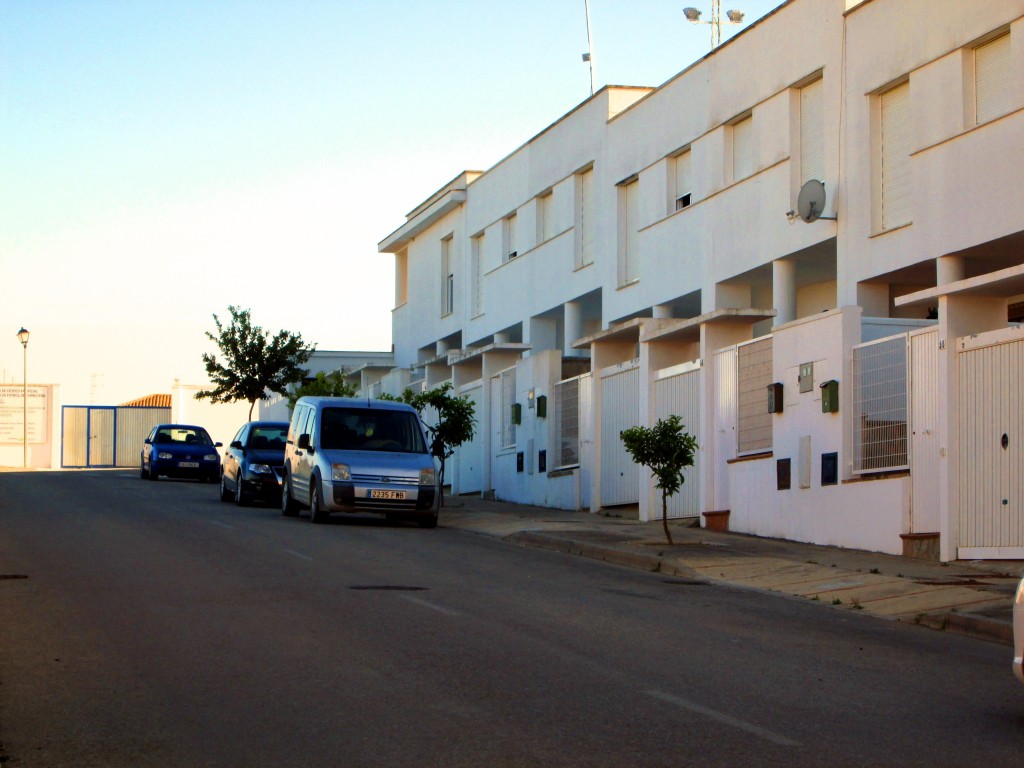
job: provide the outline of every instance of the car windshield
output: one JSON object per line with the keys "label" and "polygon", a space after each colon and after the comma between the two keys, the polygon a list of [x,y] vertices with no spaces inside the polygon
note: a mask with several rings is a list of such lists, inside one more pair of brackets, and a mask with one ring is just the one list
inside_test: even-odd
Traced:
{"label": "car windshield", "polygon": [[425,441],[416,415],[411,412],[381,408],[351,408],[340,407],[324,409],[321,422],[321,446],[326,449],[355,450],[419,453],[426,453]]}
{"label": "car windshield", "polygon": [[249,438],[249,448],[256,449],[284,451],[287,437],[288,425],[280,426],[256,426],[252,428]]}
{"label": "car windshield", "polygon": [[213,442],[205,430],[200,428],[184,427],[164,427],[159,430],[152,441],[159,444],[168,444],[212,446]]}

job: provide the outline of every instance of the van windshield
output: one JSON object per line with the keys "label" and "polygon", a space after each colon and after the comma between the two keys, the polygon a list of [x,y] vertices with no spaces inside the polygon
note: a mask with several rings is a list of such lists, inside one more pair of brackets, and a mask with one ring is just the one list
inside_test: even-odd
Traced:
{"label": "van windshield", "polygon": [[411,412],[386,409],[336,407],[324,409],[322,414],[320,444],[323,449],[426,453],[426,446],[417,416]]}

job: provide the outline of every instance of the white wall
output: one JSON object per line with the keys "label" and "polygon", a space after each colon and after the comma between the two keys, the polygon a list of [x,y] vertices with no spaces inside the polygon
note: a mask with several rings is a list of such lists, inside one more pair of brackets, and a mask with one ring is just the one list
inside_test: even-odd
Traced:
{"label": "white wall", "polygon": [[[238,430],[248,419],[250,404],[246,402],[222,403],[212,403],[209,399],[195,400],[195,394],[203,389],[207,389],[209,385],[191,385],[176,383],[171,390],[171,417],[174,422],[201,426],[205,428],[215,442],[219,442],[227,446]],[[257,407],[253,412],[253,419],[258,418]]]}

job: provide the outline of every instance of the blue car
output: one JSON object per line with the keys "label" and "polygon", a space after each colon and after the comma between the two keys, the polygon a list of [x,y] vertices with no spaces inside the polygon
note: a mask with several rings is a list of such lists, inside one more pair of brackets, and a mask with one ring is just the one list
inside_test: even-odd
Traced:
{"label": "blue car", "polygon": [[220,483],[220,499],[226,502],[233,500],[239,505],[247,505],[251,500],[277,504],[280,498],[283,462],[289,422],[253,421],[242,426],[225,451]]}
{"label": "blue car", "polygon": [[156,480],[160,476],[192,478],[211,483],[218,482],[220,475],[220,457],[217,449],[223,444],[214,442],[204,428],[198,426],[175,424],[164,424],[155,426],[143,442],[140,474],[143,479]]}

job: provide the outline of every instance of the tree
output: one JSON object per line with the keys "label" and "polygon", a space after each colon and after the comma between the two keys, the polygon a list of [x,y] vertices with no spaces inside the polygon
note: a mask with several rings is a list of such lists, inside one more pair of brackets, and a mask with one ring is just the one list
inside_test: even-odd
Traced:
{"label": "tree", "polygon": [[208,398],[213,402],[232,402],[244,400],[250,403],[249,417],[251,421],[253,407],[258,400],[266,399],[268,390],[285,396],[288,385],[302,380],[306,372],[300,366],[308,361],[316,347],[304,345],[301,335],[282,330],[272,337],[260,327],[252,325],[250,310],[228,306],[232,321],[226,328],[215,313],[216,335],[206,331],[207,337],[216,343],[224,359],[224,365],[213,355],[204,353],[202,357],[209,378],[215,385],[213,389],[200,391],[195,395],[196,399]]}
{"label": "tree", "polygon": [[344,380],[344,371],[338,370],[330,373],[318,372],[314,380],[306,381],[287,395],[289,410],[293,409],[298,399],[303,396],[321,396],[354,397],[358,391]]}
{"label": "tree", "polygon": [[667,521],[667,500],[679,490],[685,480],[682,474],[683,469],[693,465],[694,456],[698,447],[695,436],[684,432],[680,416],[672,415],[665,419],[659,419],[654,427],[635,426],[621,432],[620,437],[635,463],[648,467],[657,479],[656,487],[662,491],[662,518],[665,535],[669,544],[673,544]]}
{"label": "tree", "polygon": [[441,502],[443,506],[443,491],[446,460],[452,456],[456,448],[473,438],[475,431],[474,405],[467,396],[455,396],[451,394],[452,386],[449,381],[440,386],[421,393],[415,393],[409,388],[405,389],[399,399],[385,395],[383,399],[399,400],[413,406],[423,420],[425,410],[430,410],[436,419],[435,423],[424,423],[432,438],[431,451],[440,461],[440,485],[442,489]]}

